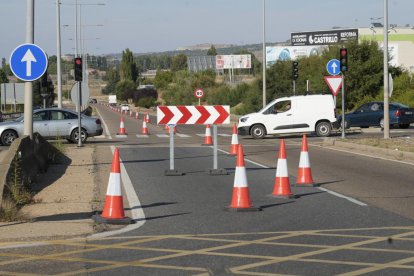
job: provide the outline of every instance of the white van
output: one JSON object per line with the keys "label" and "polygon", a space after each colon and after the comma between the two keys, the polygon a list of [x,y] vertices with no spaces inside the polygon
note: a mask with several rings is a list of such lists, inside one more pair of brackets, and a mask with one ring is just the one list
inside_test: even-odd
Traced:
{"label": "white van", "polygon": [[333,96],[327,94],[325,95],[315,95],[295,96],[279,98],[274,100],[258,112],[245,115],[239,119],[238,132],[241,135],[250,135],[256,139],[262,138],[266,135],[298,133],[314,132],[321,137],[325,137],[331,135],[332,124],[336,122],[336,114]]}

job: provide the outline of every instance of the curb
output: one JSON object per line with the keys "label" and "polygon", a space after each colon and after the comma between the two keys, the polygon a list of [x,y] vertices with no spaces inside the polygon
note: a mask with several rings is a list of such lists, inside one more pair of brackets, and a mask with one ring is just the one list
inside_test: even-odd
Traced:
{"label": "curb", "polygon": [[397,149],[382,148],[378,147],[359,144],[348,142],[340,141],[334,138],[326,138],[323,143],[324,146],[330,146],[337,147],[353,151],[372,153],[371,154],[386,156],[396,160],[401,161],[406,160],[404,161],[414,162],[414,152],[401,151]]}

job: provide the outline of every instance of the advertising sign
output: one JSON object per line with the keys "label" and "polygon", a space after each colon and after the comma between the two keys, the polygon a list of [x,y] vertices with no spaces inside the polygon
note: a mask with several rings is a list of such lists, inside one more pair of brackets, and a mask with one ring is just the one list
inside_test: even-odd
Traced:
{"label": "advertising sign", "polygon": [[286,60],[294,60],[300,57],[307,57],[313,55],[319,55],[325,47],[323,46],[316,46],[312,47],[308,46],[267,46],[266,49],[266,63],[267,67],[268,67],[274,64],[279,60],[285,61]]}
{"label": "advertising sign", "polygon": [[323,31],[307,32],[295,33],[291,33],[291,46],[304,46],[309,45],[307,46],[320,45],[330,45],[342,43],[346,42],[350,40],[358,40],[358,29],[351,29],[337,30],[333,29],[335,30]]}
{"label": "advertising sign", "polygon": [[217,55],[216,58],[216,69],[250,69],[251,67],[251,55]]}

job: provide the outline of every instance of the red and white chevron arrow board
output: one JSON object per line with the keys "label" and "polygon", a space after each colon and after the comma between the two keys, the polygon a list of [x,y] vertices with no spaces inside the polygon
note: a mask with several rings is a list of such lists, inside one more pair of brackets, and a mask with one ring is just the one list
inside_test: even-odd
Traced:
{"label": "red and white chevron arrow board", "polygon": [[210,125],[219,124],[230,124],[230,106],[220,105],[215,106],[157,106],[157,123],[162,125],[167,124],[212,124]]}

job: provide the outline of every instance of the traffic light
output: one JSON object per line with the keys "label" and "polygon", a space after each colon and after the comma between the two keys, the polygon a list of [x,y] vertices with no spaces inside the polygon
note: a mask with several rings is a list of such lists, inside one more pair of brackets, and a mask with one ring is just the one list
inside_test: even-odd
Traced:
{"label": "traffic light", "polygon": [[82,71],[82,58],[75,58],[74,61],[75,80],[76,81],[81,81],[83,80]]}
{"label": "traffic light", "polygon": [[340,71],[344,73],[344,72],[348,70],[348,60],[347,49],[345,48],[340,48]]}
{"label": "traffic light", "polygon": [[297,61],[293,61],[292,64],[292,78],[293,80],[297,80],[299,76],[298,71],[299,71],[298,66],[299,63]]}

